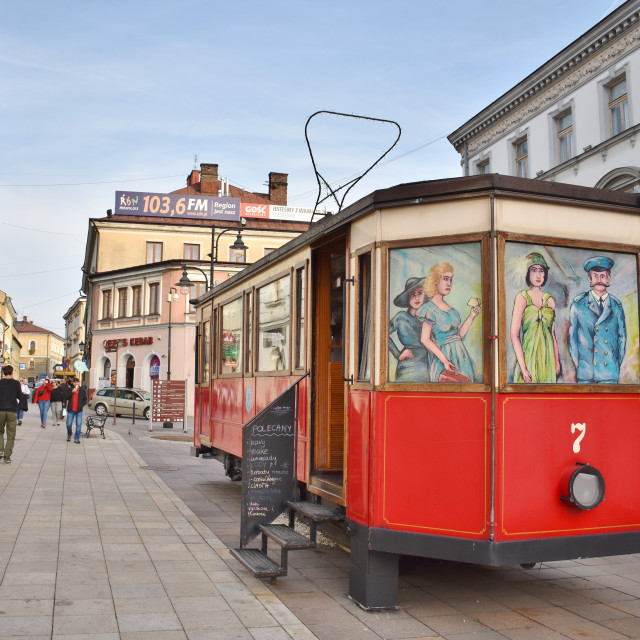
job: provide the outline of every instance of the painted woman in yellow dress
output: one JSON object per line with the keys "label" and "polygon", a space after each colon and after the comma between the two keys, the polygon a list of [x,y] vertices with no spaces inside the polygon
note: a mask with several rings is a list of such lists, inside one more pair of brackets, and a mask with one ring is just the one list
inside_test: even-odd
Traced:
{"label": "painted woman in yellow dress", "polygon": [[533,252],[527,256],[527,274],[525,279],[530,288],[517,294],[514,301],[510,335],[517,362],[513,378],[513,383],[555,383],[560,372],[560,363],[555,330],[556,305],[553,297],[541,289],[547,281],[549,268],[541,253]]}

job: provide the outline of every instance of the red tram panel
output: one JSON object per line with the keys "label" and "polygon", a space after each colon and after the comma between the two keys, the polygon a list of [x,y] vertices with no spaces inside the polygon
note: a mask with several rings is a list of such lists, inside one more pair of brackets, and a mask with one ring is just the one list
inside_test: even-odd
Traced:
{"label": "red tram panel", "polygon": [[[519,395],[501,396],[498,415],[503,417],[498,433],[498,509],[500,524],[496,532],[496,540],[528,539],[616,532],[640,528],[640,468],[638,464],[640,399],[634,396],[606,394],[581,396]],[[559,499],[563,472],[580,462],[591,464],[601,472],[605,481],[605,499],[596,509],[584,511]],[[584,429],[576,428],[572,431],[572,425],[584,425]]]}

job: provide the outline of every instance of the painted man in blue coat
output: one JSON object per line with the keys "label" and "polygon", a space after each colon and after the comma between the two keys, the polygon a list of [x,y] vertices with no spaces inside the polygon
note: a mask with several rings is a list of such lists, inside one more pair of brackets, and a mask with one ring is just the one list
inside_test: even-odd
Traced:
{"label": "painted man in blue coat", "polygon": [[611,273],[614,262],[610,257],[599,256],[587,259],[584,264],[591,290],[575,296],[570,309],[569,350],[577,371],[577,382],[583,384],[618,384],[621,364],[625,354],[626,338],[626,327],[623,306],[619,299],[607,291],[610,285]]}

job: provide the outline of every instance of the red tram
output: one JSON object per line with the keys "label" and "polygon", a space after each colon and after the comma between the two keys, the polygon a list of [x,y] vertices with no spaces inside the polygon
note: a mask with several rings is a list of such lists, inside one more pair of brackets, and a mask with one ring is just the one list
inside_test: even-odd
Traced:
{"label": "red tram", "polygon": [[367,609],[396,605],[398,560],[400,554],[499,565],[640,552],[640,365],[638,311],[638,261],[640,254],[640,209],[638,195],[493,175],[406,184],[374,192],[336,215],[313,224],[308,231],[196,300],[198,324],[195,449],[224,459],[230,477],[238,477],[243,425],[302,376],[296,465],[298,485],[317,500],[344,509],[351,538],[350,596]]}

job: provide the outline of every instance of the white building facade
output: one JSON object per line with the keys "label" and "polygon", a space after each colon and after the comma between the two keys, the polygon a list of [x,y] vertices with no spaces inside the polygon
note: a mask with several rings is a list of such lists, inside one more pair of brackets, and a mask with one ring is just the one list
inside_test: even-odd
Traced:
{"label": "white building facade", "polygon": [[447,137],[462,157],[463,175],[495,173],[601,188],[640,192],[640,146],[635,146],[640,127],[640,0],[629,0],[525,79]]}

